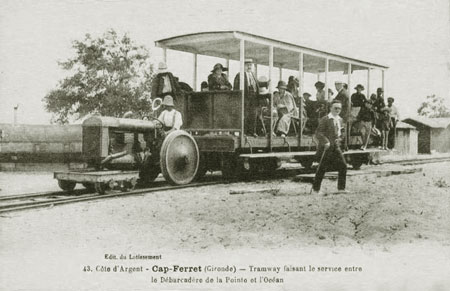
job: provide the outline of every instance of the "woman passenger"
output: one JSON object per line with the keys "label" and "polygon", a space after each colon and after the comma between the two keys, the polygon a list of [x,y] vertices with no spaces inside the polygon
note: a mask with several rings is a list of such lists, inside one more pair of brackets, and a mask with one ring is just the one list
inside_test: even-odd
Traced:
{"label": "woman passenger", "polygon": [[208,76],[209,91],[210,90],[231,90],[232,86],[228,79],[227,75],[222,72],[227,71],[229,70],[223,66],[223,65],[219,63],[217,64],[216,64],[211,72],[213,73]]}

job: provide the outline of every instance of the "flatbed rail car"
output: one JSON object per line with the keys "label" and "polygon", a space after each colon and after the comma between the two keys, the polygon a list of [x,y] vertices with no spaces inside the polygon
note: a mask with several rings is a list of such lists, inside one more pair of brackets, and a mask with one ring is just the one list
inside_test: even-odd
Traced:
{"label": "flatbed rail car", "polygon": [[[351,88],[351,75],[353,71],[367,70],[368,74],[367,92],[370,85],[370,71],[376,69],[382,71],[382,87],[384,87],[384,73],[386,66],[346,57],[246,33],[234,31],[189,34],[156,41],[156,46],[164,50],[164,58],[167,64],[167,50],[173,50],[192,53],[194,62],[193,90],[183,90],[174,77],[170,79],[175,108],[183,114],[183,128],[164,135],[160,121],[155,118],[158,113],[156,101],[164,97],[160,88],[161,82],[157,82],[152,89],[152,97],[155,110],[150,121],[95,116],[88,119],[83,123],[83,135],[82,152],[90,170],[84,173],[54,173],[62,189],[69,190],[77,183],[83,183],[87,187],[93,188],[103,193],[108,184],[115,184],[114,177],[122,179],[121,184],[130,184],[137,176],[141,182],[151,182],[161,173],[169,183],[177,185],[186,184],[200,178],[209,170],[220,170],[225,178],[231,178],[256,171],[272,171],[280,166],[280,158],[294,158],[306,167],[310,167],[315,159],[316,145],[311,131],[308,135],[298,128],[293,134],[282,137],[273,135],[274,127],[274,118],[272,114],[268,117],[268,133],[263,136],[254,136],[245,133],[245,118],[244,63],[246,58],[252,58],[256,64],[268,67],[270,80],[276,67],[298,71],[299,92],[304,92],[304,73],[324,74],[326,93],[328,88],[327,81],[329,72],[348,72],[348,88]],[[228,91],[197,91],[198,79],[197,55],[210,56],[225,59],[228,66],[231,60],[240,61],[240,88]],[[344,154],[348,162],[356,169],[369,160],[371,155],[379,151],[375,149],[364,151],[356,150],[363,144],[360,138],[348,135],[345,141],[347,150]],[[269,113],[274,106],[273,87],[269,86],[270,100]],[[129,171],[122,175],[115,171]],[[302,124],[301,114],[298,123]]]}
{"label": "flatbed rail car", "polygon": [[[296,70],[298,74],[300,94],[304,92],[304,73],[324,74],[326,93],[328,89],[329,72],[346,72],[348,79],[347,84],[350,89],[352,72],[365,69],[368,75],[367,82],[367,92],[370,87],[370,71],[381,70],[383,90],[386,66],[321,51],[264,37],[237,31],[225,31],[221,32],[208,32],[183,35],[156,41],[156,46],[162,48],[164,57],[167,63],[167,50],[175,50],[193,54],[193,70],[194,74],[193,91],[178,97],[175,105],[182,114],[185,124],[184,129],[192,135],[197,143],[201,154],[199,166],[200,175],[206,169],[221,170],[224,176],[231,177],[242,171],[255,169],[272,170],[279,166],[278,159],[285,157],[293,157],[306,167],[310,167],[315,159],[316,144],[312,133],[304,134],[302,130],[297,130],[294,135],[281,137],[268,134],[264,136],[245,135],[244,98],[244,63],[246,58],[251,58],[258,65],[268,66],[270,81],[276,67],[285,69]],[[198,81],[198,55],[210,56],[224,59],[228,68],[231,60],[240,61],[240,90],[197,92]],[[344,154],[348,162],[355,168],[359,168],[361,164],[369,161],[371,155],[380,151],[376,149],[361,151],[362,140],[356,136],[350,136],[350,130],[344,144],[347,150]],[[270,98],[270,107],[274,108],[274,100],[271,86],[269,86]],[[274,119],[270,113],[270,133],[274,131]],[[300,113],[300,124],[302,124]]]}

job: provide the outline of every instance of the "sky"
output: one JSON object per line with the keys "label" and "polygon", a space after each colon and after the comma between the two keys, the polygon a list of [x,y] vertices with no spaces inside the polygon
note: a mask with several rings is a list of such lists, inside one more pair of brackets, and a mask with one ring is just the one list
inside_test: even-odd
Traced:
{"label": "sky", "polygon": [[[155,65],[162,60],[162,50],[154,47],[154,41],[168,37],[189,33],[223,30],[236,30],[269,37],[350,57],[387,65],[385,95],[394,97],[403,117],[415,115],[417,109],[427,95],[435,94],[444,98],[450,105],[450,0],[411,1],[379,0],[282,1],[200,0],[183,1],[167,0],[162,1],[70,0],[23,0],[0,0],[0,123],[11,123],[13,119],[13,107],[18,104],[18,122],[28,124],[46,124],[50,122],[51,115],[45,111],[42,99],[66,74],[58,65],[57,61],[63,61],[75,55],[70,42],[83,39],[86,32],[98,37],[111,27],[120,33],[128,33],[133,40],[148,47]],[[192,83],[192,55],[168,51],[168,66],[183,82]],[[208,58],[199,58],[199,78],[206,78],[213,64],[224,60]],[[381,85],[380,72],[374,72],[371,76],[371,89]],[[317,80],[315,76],[304,81],[306,90],[313,94],[313,83]],[[352,85],[361,82],[365,85],[367,76],[359,74],[352,81]],[[232,63],[231,79],[237,71],[237,65]],[[344,76],[334,75],[330,78],[330,86],[333,80]],[[272,76],[275,82],[279,76]],[[282,78],[287,79],[287,71]]]}

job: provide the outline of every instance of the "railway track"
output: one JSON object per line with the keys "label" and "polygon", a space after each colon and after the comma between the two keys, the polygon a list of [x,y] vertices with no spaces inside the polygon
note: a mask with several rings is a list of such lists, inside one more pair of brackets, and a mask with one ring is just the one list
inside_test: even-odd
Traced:
{"label": "railway track", "polygon": [[450,161],[450,157],[441,157],[439,158],[431,158],[417,159],[401,160],[384,162],[381,164],[393,164],[410,165],[426,164],[431,163],[443,162]]}
{"label": "railway track", "polygon": [[[96,193],[91,193],[86,189],[78,189],[71,192],[61,191],[44,192],[4,196],[0,197],[0,214],[38,208],[42,208],[79,202],[129,196],[163,191],[205,186],[230,183],[231,181],[223,180],[217,176],[209,177],[211,181],[193,183],[185,185],[171,186],[162,181],[155,182],[152,187],[132,190],[127,192],[112,191],[109,193],[101,195]],[[275,175],[267,176],[261,175],[253,178],[252,180],[257,180],[263,178],[271,179],[288,178],[300,173],[314,173],[315,169],[302,169],[297,168],[293,169],[288,169],[278,170]],[[422,159],[389,161],[381,164],[391,164],[414,165],[450,161],[450,156],[444,158]]]}
{"label": "railway track", "polygon": [[[83,190],[78,191],[78,195],[76,197],[73,192],[68,193],[63,191],[43,193],[35,193],[27,195],[14,195],[2,197],[0,201],[0,214],[38,208],[53,207],[53,206],[80,202],[111,198],[129,196],[149,193],[163,191],[181,189],[192,187],[197,187],[213,185],[222,183],[226,183],[223,181],[211,181],[209,182],[204,182],[175,186],[165,186],[146,188],[128,191],[129,192],[123,192],[115,191],[102,195],[95,193],[87,193],[87,190],[81,191]],[[12,203],[3,203],[6,201],[12,201]]]}

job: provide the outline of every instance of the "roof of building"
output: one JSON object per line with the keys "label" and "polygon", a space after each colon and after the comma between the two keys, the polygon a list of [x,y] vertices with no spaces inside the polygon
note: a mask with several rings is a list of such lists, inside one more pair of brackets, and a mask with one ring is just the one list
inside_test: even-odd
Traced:
{"label": "roof of building", "polygon": [[447,128],[450,124],[450,118],[432,118],[424,117],[420,116],[422,117],[417,117],[407,118],[402,121],[409,124],[414,123],[419,123],[431,128]]}
{"label": "roof of building", "polygon": [[416,129],[415,127],[411,125],[404,122],[399,121],[398,123],[397,121],[396,128],[399,129]]}

